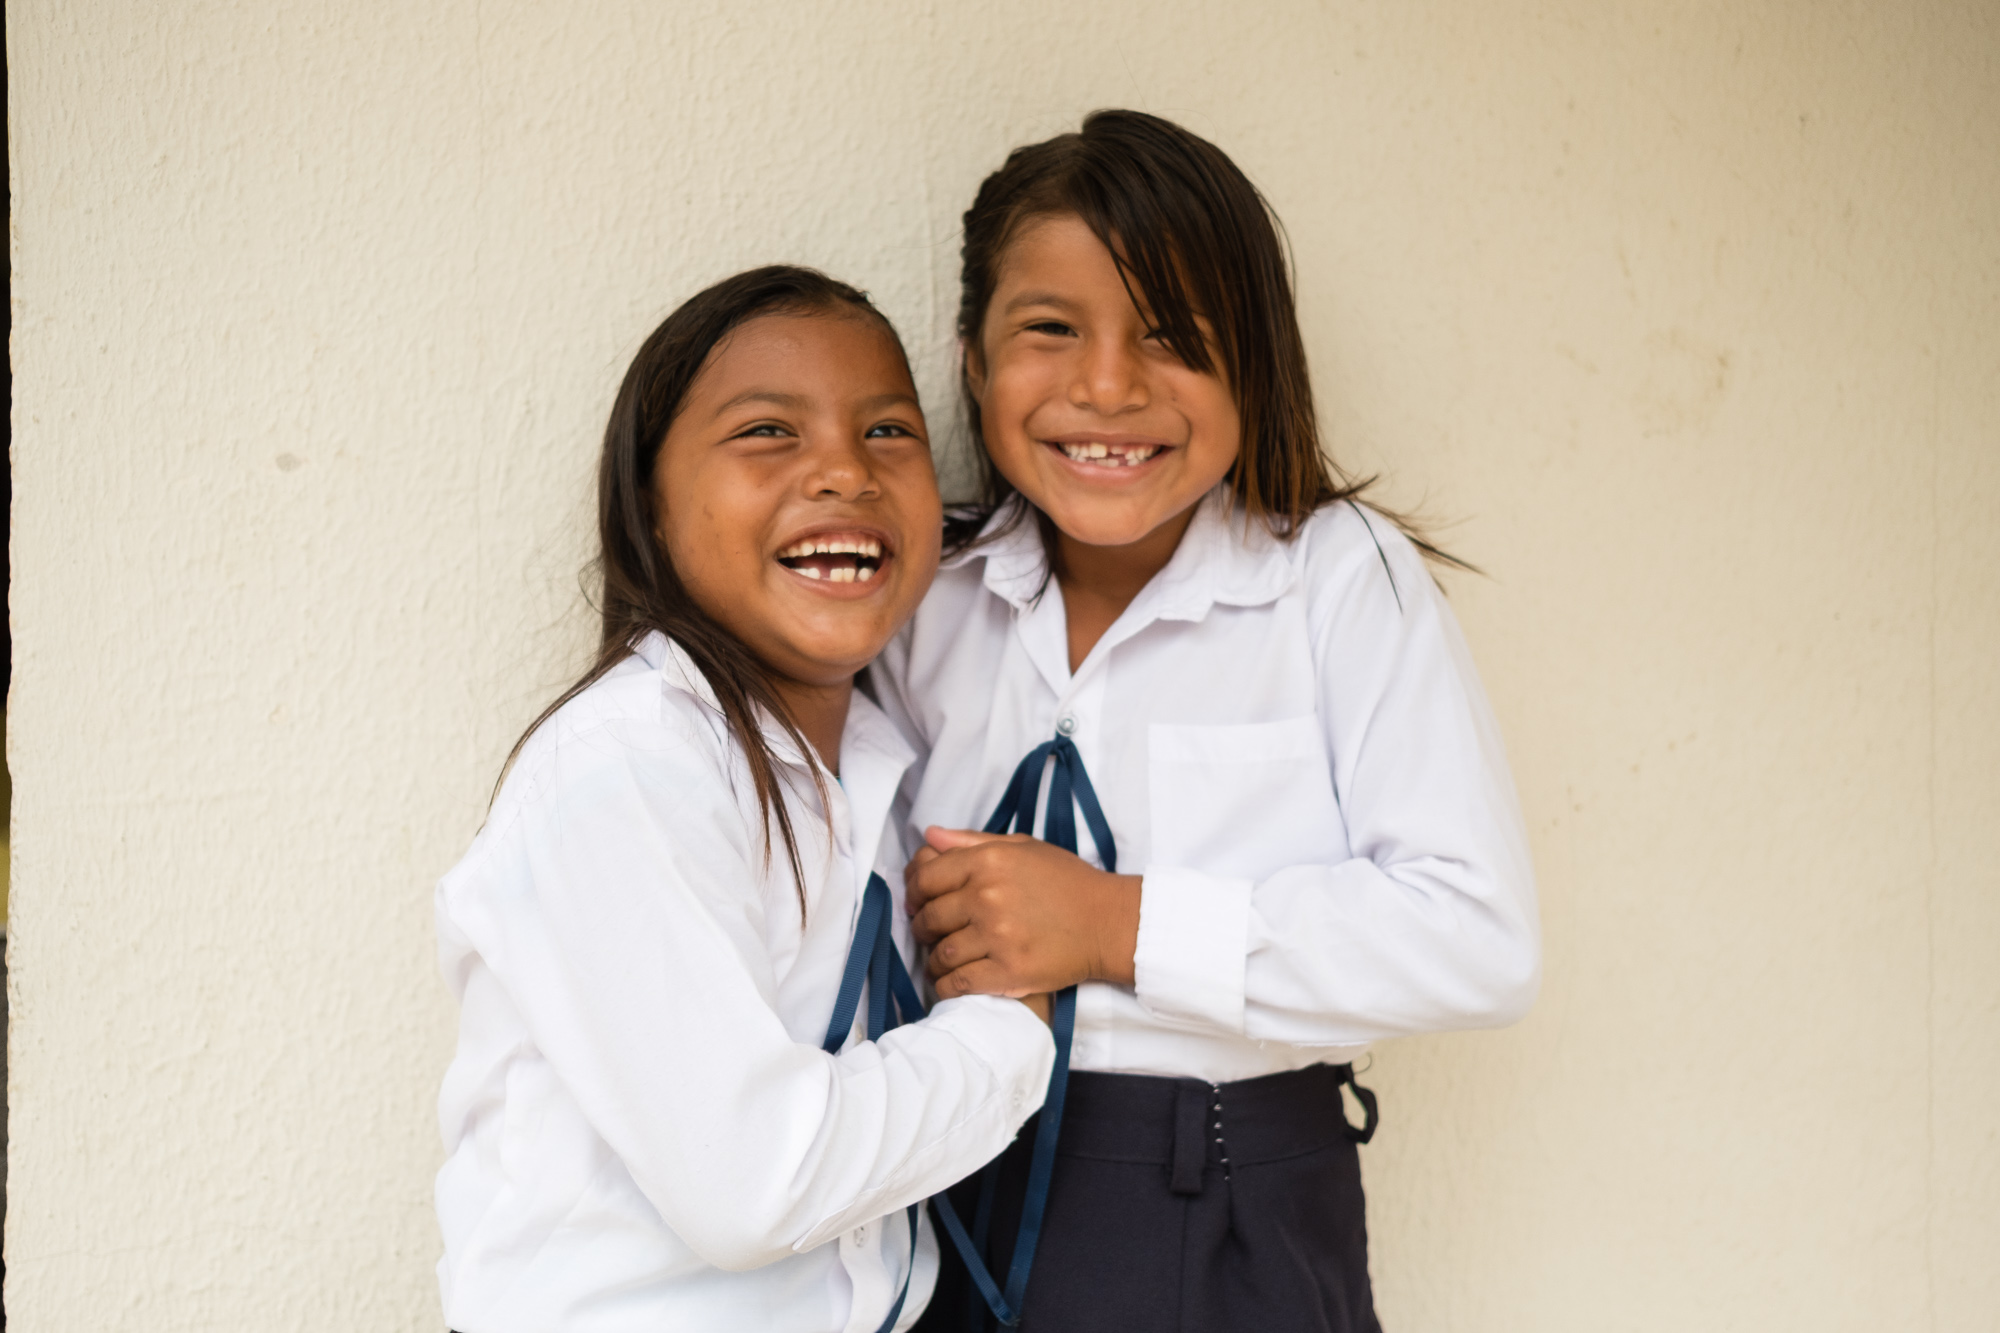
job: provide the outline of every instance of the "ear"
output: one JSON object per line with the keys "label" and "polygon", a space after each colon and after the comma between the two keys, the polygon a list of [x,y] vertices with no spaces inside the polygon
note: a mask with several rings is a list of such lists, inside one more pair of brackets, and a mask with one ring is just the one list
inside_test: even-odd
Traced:
{"label": "ear", "polygon": [[960,338],[959,345],[963,378],[975,398],[983,396],[985,384],[985,368],[981,351],[976,342]]}

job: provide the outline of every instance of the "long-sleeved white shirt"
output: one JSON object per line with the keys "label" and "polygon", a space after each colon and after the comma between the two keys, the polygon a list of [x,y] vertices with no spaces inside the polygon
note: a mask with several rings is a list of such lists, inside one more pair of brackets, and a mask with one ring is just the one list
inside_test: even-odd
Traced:
{"label": "long-sleeved white shirt", "polygon": [[[1061,733],[1076,742],[1109,822],[1120,872],[1143,874],[1135,989],[1094,982],[1080,989],[1073,1068],[1227,1081],[1353,1058],[1366,1043],[1391,1035],[1506,1024],[1524,1013],[1539,986],[1539,931],[1526,838],[1499,736],[1457,626],[1415,547],[1381,516],[1349,503],[1320,510],[1288,544],[1233,510],[1226,487],[1204,499],[1176,553],[1071,673],[1063,599],[1031,522],[947,563],[916,617],[874,668],[883,705],[923,750],[910,807],[911,827],[981,828],[1024,754]],[[1101,865],[1079,821],[1084,856]]]}
{"label": "long-sleeved white shirt", "polygon": [[[796,748],[773,726],[805,873],[805,919],[779,835],[768,859],[748,769],[702,676],[659,635],[539,728],[523,750],[471,850],[437,887],[440,963],[462,1007],[460,1041],[439,1101],[446,1158],[435,1191],[446,1250],[439,1270],[446,1320],[461,1333],[694,1329],[827,1330],[875,1333],[912,1266],[906,1206],[967,1175],[1002,1149],[1040,1102],[1054,1055],[1048,1029],[1022,1004],[984,997],[938,1004],[930,1018],[828,1056],[821,1048],[870,867],[883,873],[900,904],[903,852],[890,811],[912,753],[868,699],[854,698],[825,819]],[[926,1223],[899,1328],[915,1321],[936,1273],[936,1246]],[[897,943],[909,954],[908,932],[897,911]]]}

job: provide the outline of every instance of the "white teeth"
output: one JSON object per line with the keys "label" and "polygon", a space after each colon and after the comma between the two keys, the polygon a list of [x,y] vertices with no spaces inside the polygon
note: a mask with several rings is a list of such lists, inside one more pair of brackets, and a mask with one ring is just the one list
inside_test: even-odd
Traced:
{"label": "white teeth", "polygon": [[1060,445],[1066,456],[1073,460],[1108,467],[1125,467],[1136,466],[1148,460],[1159,451],[1160,446],[1134,446],[1113,448],[1098,441]]}
{"label": "white teeth", "polygon": [[815,566],[795,567],[794,572],[810,579],[846,583],[872,581],[878,570],[871,566],[839,566],[823,571]]}
{"label": "white teeth", "polygon": [[835,537],[823,539],[805,539],[776,553],[779,559],[801,558],[818,554],[851,554],[871,559],[881,559],[882,544],[873,538],[863,537],[849,538]]}

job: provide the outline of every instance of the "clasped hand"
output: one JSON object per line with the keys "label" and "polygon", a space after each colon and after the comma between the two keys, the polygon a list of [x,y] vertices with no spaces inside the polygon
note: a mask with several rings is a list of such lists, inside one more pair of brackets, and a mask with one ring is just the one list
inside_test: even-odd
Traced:
{"label": "clasped hand", "polygon": [[928,967],[941,999],[984,993],[1018,998],[1053,991],[1090,979],[1132,985],[1142,877],[1110,873],[1094,868],[1075,854],[1023,834],[1000,835],[932,827],[906,870],[906,901],[915,938],[931,947]]}

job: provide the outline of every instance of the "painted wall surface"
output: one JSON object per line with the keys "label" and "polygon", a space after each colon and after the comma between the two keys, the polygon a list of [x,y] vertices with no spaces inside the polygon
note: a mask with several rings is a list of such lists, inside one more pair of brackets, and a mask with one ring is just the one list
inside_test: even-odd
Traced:
{"label": "painted wall surface", "polygon": [[949,415],[957,214],[1007,148],[1119,103],[1176,116],[1236,154],[1290,225],[1317,380],[1336,453],[1446,520],[1448,544],[1489,572],[1450,583],[1508,736],[1540,866],[1549,954],[1543,1001],[1516,1030],[1404,1041],[1376,1052],[1386,1127],[1365,1156],[1379,1300],[1390,1330],[1996,1329],[2000,1301],[2000,507],[2000,9],[1990,3],[1148,2],[641,3],[634,0],[115,4],[24,0],[7,6],[14,263],[12,1122],[5,1300],[17,1330],[436,1329],[433,1100],[456,1020],[432,960],[431,884],[469,842],[505,748],[576,661],[591,628],[577,591],[594,442],[625,360],[667,308],[750,262],[807,261],[871,288],[909,337],[934,419]]}

